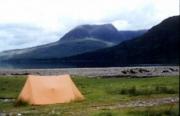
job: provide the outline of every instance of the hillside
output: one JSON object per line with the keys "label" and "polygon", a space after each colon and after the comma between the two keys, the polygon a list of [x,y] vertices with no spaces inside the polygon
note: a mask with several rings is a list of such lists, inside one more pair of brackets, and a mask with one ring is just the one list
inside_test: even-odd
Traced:
{"label": "hillside", "polygon": [[61,59],[62,61],[67,62],[71,62],[71,63],[76,65],[77,66],[88,66],[86,67],[95,66],[120,66],[125,65],[156,64],[178,64],[179,62],[179,41],[180,35],[179,31],[180,31],[179,27],[180,23],[179,24],[180,16],[175,16],[167,19],[166,19],[159,24],[153,27],[147,32],[143,35],[132,40],[125,41],[116,46],[94,52],[87,53],[71,57]]}
{"label": "hillside", "polygon": [[145,31],[146,30],[136,31],[121,31],[123,32],[118,31],[115,27],[109,24],[104,24],[106,25],[82,25],[75,28],[66,34],[56,42],[31,48],[22,49],[16,50],[5,51],[0,53],[0,60],[15,60],[40,59],[44,59],[61,58],[84,53],[104,48],[111,47],[125,40],[127,40],[131,39],[136,36],[142,35]]}

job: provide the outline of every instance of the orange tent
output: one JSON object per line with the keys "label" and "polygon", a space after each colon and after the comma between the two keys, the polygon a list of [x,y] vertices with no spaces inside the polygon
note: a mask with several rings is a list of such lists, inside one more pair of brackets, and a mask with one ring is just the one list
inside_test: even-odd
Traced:
{"label": "orange tent", "polygon": [[82,94],[80,93],[78,89],[75,85],[71,79],[69,75],[50,76],[42,76],[28,75],[28,77],[24,86],[18,98],[18,101],[21,101],[29,103],[27,104],[38,105],[52,104],[59,103],[67,103],[76,100],[83,100],[84,98]]}

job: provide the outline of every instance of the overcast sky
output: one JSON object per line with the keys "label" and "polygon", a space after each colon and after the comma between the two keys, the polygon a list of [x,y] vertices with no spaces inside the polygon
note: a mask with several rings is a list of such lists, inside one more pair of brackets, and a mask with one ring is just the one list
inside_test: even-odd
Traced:
{"label": "overcast sky", "polygon": [[179,15],[179,0],[0,0],[0,51],[12,49],[16,49],[34,46],[56,41],[67,32],[78,25],[87,24],[98,24],[111,23],[119,30],[131,30],[148,29],[157,24],[166,18],[175,15]]}

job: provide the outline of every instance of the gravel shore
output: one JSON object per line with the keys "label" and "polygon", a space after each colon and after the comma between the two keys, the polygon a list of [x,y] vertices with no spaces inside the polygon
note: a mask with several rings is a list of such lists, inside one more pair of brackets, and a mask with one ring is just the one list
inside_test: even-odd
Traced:
{"label": "gravel shore", "polygon": [[97,76],[109,77],[114,76],[120,76],[124,77],[125,76],[139,77],[143,77],[162,76],[178,76],[179,74],[179,66],[153,66],[149,67],[117,67],[99,68],[67,68],[49,69],[0,69],[0,75],[10,76],[11,75],[26,75],[30,74],[37,75],[53,75],[66,74],[82,76],[94,77]]}

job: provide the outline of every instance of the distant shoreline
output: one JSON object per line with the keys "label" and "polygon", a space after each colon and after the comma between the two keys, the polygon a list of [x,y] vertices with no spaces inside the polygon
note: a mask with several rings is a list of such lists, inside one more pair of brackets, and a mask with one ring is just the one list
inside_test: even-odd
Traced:
{"label": "distant shoreline", "polygon": [[15,75],[27,75],[31,74],[36,75],[55,75],[66,74],[82,76],[93,77],[98,77],[96,76],[105,77],[112,77],[110,76],[119,77],[145,77],[164,76],[179,76],[179,66],[137,66],[139,67],[136,66],[132,67],[119,67],[95,68],[63,68],[45,69],[0,69],[0,75],[8,76]]}

